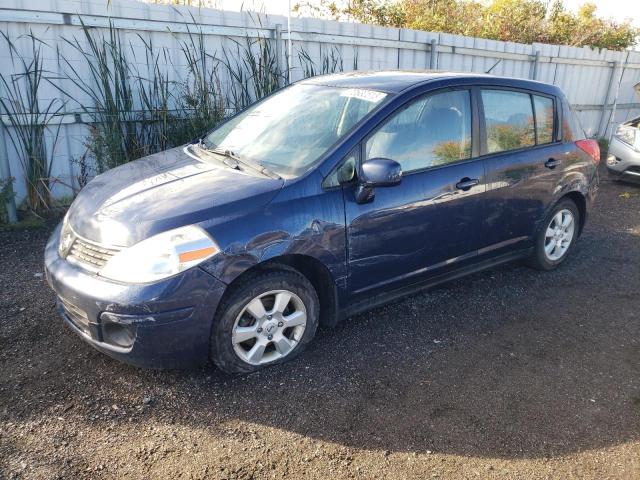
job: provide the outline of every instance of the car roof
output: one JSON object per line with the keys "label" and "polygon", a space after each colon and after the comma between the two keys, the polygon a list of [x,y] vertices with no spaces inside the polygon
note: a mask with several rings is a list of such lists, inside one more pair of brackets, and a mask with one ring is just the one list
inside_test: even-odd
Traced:
{"label": "car roof", "polygon": [[544,83],[526,79],[482,74],[420,70],[387,70],[385,71],[358,71],[317,76],[304,80],[298,83],[332,86],[347,88],[357,88],[368,89],[397,94],[416,86],[429,82],[442,81],[446,84],[449,79],[453,84],[460,80],[467,84],[490,85],[521,88],[538,91],[557,96],[561,92],[558,87]]}

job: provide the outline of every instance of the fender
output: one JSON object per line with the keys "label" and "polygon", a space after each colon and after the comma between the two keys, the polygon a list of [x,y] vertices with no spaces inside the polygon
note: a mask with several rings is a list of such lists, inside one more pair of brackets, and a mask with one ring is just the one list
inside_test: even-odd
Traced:
{"label": "fender", "polygon": [[581,234],[587,217],[589,205],[593,202],[598,188],[599,180],[597,169],[590,160],[585,160],[580,158],[576,158],[575,153],[569,153],[572,161],[570,169],[565,170],[554,193],[552,201],[548,204],[542,217],[537,223],[536,228],[536,232],[540,229],[550,212],[560,200],[568,195],[575,194],[579,194],[584,200],[584,205],[577,205],[581,210],[582,218],[581,220],[579,234]]}
{"label": "fender", "polygon": [[325,191],[321,189],[321,175],[312,175],[300,181],[293,182],[285,186],[268,205],[242,218],[234,218],[222,223],[208,227],[207,230],[220,246],[221,252],[202,265],[205,270],[226,284],[232,283],[239,275],[260,264],[288,255],[298,255],[311,258],[319,262],[327,268],[336,284],[342,285],[346,276],[346,245],[344,211],[344,204],[341,190]]}

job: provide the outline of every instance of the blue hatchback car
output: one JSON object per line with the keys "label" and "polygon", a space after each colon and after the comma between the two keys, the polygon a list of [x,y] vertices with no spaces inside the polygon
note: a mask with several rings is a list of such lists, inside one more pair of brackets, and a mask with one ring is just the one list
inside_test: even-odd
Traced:
{"label": "blue hatchback car", "polygon": [[447,280],[520,258],[540,269],[553,269],[565,260],[579,236],[598,187],[598,143],[585,138],[562,92],[557,87],[532,81],[483,75],[393,71],[331,75],[305,80],[278,91],[229,119],[197,142],[143,158],[99,175],[82,190],[47,244],[45,255],[46,277],[58,297],[58,309],[68,326],[89,344],[114,358],[139,366],[176,367],[211,360],[227,373],[248,372],[295,358],[313,338],[318,325],[332,325],[353,314]]}

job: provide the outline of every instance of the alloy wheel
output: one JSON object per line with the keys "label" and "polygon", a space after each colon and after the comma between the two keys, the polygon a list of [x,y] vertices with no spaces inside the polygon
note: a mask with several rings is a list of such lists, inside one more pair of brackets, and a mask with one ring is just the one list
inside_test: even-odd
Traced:
{"label": "alloy wheel", "polygon": [[546,230],[545,236],[544,251],[547,259],[554,262],[560,260],[566,254],[573,240],[575,228],[575,218],[572,212],[568,209],[562,209],[555,214],[551,220]]}
{"label": "alloy wheel", "polygon": [[306,328],[307,320],[307,313],[306,308],[299,296],[289,290],[274,290],[258,295],[247,304],[236,318],[232,333],[232,342],[235,353],[245,362],[254,365],[259,365],[272,362],[283,358],[290,354],[301,340]]}

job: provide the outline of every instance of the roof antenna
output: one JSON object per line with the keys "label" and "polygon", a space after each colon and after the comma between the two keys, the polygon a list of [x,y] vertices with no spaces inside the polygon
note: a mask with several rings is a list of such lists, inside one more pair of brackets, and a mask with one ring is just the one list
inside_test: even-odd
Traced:
{"label": "roof antenna", "polygon": [[502,60],[503,59],[499,59],[494,65],[485,72],[485,74],[489,74]]}

